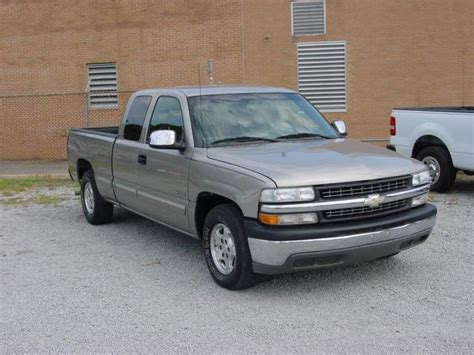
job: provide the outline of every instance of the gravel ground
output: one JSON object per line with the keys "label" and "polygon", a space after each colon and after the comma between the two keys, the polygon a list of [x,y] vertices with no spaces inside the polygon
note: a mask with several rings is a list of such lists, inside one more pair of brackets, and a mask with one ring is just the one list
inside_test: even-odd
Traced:
{"label": "gravel ground", "polygon": [[205,265],[199,242],[122,210],[118,211],[112,224],[96,227],[87,224],[76,198],[57,205],[0,206],[0,262],[1,280],[0,353],[65,352],[124,352],[275,353],[361,353],[401,352],[420,353],[474,353],[472,299],[474,178],[465,178],[457,184],[453,193],[442,195],[433,194],[431,199],[439,208],[437,227],[426,243],[388,260],[320,271],[279,276],[252,289],[232,293],[219,287],[212,281]]}

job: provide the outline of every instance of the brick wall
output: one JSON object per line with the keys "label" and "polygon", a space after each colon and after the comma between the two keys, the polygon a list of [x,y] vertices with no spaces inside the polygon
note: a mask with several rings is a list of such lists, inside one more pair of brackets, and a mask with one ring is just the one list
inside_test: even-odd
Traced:
{"label": "brick wall", "polygon": [[325,113],[329,119],[343,118],[348,124],[350,136],[360,138],[388,138],[388,118],[393,107],[474,105],[474,0],[360,0],[356,1],[342,0],[326,0],[327,30],[326,35],[292,37],[289,0],[248,0],[244,2],[245,76],[247,82],[281,85],[297,89],[296,44],[300,42],[335,41],[347,41],[347,113]]}
{"label": "brick wall", "polygon": [[[84,126],[87,105],[83,94],[87,83],[86,63],[107,62],[117,62],[118,88],[121,92],[119,109],[89,111],[90,126],[117,125],[119,121],[130,92],[145,88],[198,84],[198,66],[200,62],[203,84],[207,83],[206,62],[211,57],[215,63],[215,78],[223,82],[241,82],[242,71],[240,1],[179,0],[161,1],[136,0],[132,1],[45,0],[41,1],[0,1],[0,101],[0,159],[65,159],[66,132],[70,127]],[[73,93],[73,95],[44,95],[57,93]]]}
{"label": "brick wall", "polygon": [[[166,1],[126,0],[60,0],[24,1],[0,0],[0,159],[56,159],[65,157],[66,131],[73,126],[83,126],[87,117],[91,126],[117,124],[130,92],[144,88],[197,84],[199,62],[203,84],[207,81],[205,64],[210,57],[215,63],[214,82],[274,85],[297,88],[296,43],[306,41],[346,40],[347,44],[347,113],[327,113],[329,119],[342,118],[348,122],[351,136],[387,138],[387,119],[393,106],[474,105],[473,0],[358,0],[326,0],[327,14],[327,35],[291,37],[290,0],[170,0]],[[117,62],[120,109],[87,112],[84,92],[86,85],[86,63]]]}

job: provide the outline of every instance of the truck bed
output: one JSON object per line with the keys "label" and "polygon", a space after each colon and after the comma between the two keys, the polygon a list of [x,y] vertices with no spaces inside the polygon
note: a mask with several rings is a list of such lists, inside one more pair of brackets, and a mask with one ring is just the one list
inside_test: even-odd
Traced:
{"label": "truck bed", "polygon": [[118,136],[119,127],[99,127],[95,128],[79,128],[71,129],[68,141],[69,169],[71,176],[75,181],[79,178],[76,173],[78,169],[76,165],[78,161],[84,160],[90,163],[94,171],[96,183],[101,195],[107,199],[113,201],[114,197],[112,186],[113,177],[112,166],[112,159],[114,144]]}
{"label": "truck bed", "polygon": [[119,127],[120,126],[111,126],[109,127],[102,127],[82,128],[75,128],[71,129],[71,132],[76,132],[91,133],[95,135],[98,135],[111,137],[115,137],[118,135]]}
{"label": "truck bed", "polygon": [[432,107],[414,108],[394,109],[392,115],[396,120],[396,135],[390,136],[390,144],[395,146],[396,151],[405,156],[410,157],[415,154],[415,146],[418,144],[428,144],[445,146],[448,151],[453,164],[456,169],[468,171],[474,171],[474,161],[473,156],[474,150],[472,137],[474,133],[474,107],[470,106],[463,106],[459,107]]}

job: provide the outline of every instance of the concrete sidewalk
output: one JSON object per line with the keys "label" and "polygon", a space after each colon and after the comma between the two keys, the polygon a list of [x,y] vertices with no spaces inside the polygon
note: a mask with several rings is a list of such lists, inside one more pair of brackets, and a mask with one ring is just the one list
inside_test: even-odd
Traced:
{"label": "concrete sidewalk", "polygon": [[0,161],[0,178],[9,178],[32,177],[45,177],[64,178],[68,178],[69,176],[67,168],[67,161],[31,160],[33,161]]}

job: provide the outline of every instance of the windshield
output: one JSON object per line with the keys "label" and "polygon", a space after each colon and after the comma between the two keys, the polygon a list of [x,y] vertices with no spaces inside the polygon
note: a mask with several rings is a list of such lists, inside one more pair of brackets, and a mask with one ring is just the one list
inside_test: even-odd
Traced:
{"label": "windshield", "polygon": [[294,93],[267,93],[265,94],[233,94],[200,96],[189,98],[190,113],[193,124],[195,140],[199,146],[210,146],[214,144],[232,144],[231,142],[259,141],[266,142],[287,139],[339,138],[335,131],[318,111],[301,95]]}

